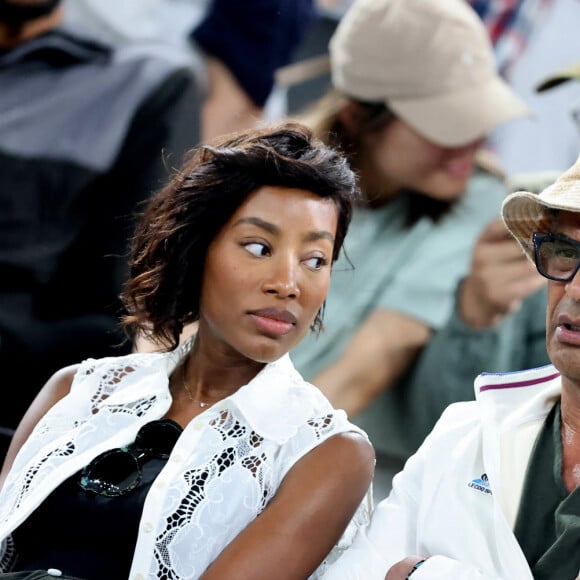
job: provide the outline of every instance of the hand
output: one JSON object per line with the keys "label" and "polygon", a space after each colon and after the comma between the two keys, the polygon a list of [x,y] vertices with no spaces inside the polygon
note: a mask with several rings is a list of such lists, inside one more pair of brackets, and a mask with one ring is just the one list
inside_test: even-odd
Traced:
{"label": "hand", "polygon": [[410,572],[413,566],[418,562],[426,558],[422,556],[413,555],[407,557],[395,564],[388,570],[385,580],[405,580]]}
{"label": "hand", "polygon": [[484,230],[475,245],[472,257],[471,271],[462,283],[459,293],[459,313],[466,324],[476,329],[484,329],[496,325],[507,315],[517,310],[525,298],[543,286],[547,282],[536,270],[519,245],[510,234],[501,220],[497,219],[490,223]]}
{"label": "hand", "polygon": [[249,96],[240,85],[229,69],[219,60],[213,57],[207,57],[208,92],[203,105],[201,114],[202,142],[210,142],[215,138],[227,133],[244,130],[253,127],[261,120],[263,111],[261,107],[256,106]]}

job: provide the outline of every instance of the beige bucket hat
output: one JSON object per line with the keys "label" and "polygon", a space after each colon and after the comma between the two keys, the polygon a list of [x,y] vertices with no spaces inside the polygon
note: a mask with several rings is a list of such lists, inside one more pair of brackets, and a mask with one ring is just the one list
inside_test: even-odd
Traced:
{"label": "beige bucket hat", "polygon": [[534,260],[534,252],[532,238],[532,234],[536,232],[550,233],[554,209],[580,213],[580,155],[574,165],[564,173],[552,184],[547,187],[539,194],[523,191],[515,192],[506,197],[502,205],[502,217],[508,229],[525,251],[530,259]]}
{"label": "beige bucket hat", "polygon": [[348,96],[364,101],[385,102],[392,111],[421,135],[442,146],[461,146],[488,135],[495,128],[506,121],[530,114],[525,104],[501,78],[497,72],[493,51],[487,32],[478,16],[465,0],[355,0],[340,22],[329,43],[332,82],[334,86]]}

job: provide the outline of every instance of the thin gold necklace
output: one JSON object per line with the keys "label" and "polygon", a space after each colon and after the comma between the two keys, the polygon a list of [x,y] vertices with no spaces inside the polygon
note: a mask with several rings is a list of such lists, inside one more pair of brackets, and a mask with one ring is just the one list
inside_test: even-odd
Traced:
{"label": "thin gold necklace", "polygon": [[200,408],[204,409],[210,407],[220,399],[217,399],[212,402],[207,402],[199,400],[194,398],[190,391],[186,381],[186,362],[181,367],[182,384],[185,391],[187,395],[191,402],[197,404]]}

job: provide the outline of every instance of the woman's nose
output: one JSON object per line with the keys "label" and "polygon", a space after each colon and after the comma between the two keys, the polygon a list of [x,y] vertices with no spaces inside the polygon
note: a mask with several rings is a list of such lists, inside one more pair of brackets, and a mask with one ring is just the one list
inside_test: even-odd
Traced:
{"label": "woman's nose", "polygon": [[287,259],[272,260],[270,263],[272,267],[271,271],[264,281],[263,286],[264,292],[276,295],[281,298],[298,298],[300,294],[297,267],[292,259]]}

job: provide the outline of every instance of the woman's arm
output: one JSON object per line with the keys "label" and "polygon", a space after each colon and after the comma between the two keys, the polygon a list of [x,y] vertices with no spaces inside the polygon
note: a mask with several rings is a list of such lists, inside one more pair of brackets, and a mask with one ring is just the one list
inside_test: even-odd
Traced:
{"label": "woman's arm", "polygon": [[78,369],[78,365],[71,365],[56,372],[47,382],[37,395],[19,424],[13,436],[0,473],[0,488],[1,488],[18,452],[25,442],[36,425],[49,409],[66,395],[70,392],[73,378]]}
{"label": "woman's arm", "polygon": [[332,437],[308,453],[288,472],[275,496],[265,510],[230,543],[202,576],[203,580],[220,580],[230,578],[254,580],[287,579],[303,580],[313,573],[340,538],[367,491],[373,476],[374,466],[374,451],[369,442],[357,433],[344,433]]}

